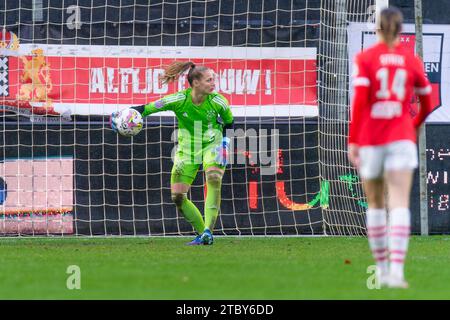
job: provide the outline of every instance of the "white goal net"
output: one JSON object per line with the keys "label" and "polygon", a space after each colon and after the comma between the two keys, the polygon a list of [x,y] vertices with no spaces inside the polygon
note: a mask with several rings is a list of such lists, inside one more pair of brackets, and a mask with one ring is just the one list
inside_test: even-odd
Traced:
{"label": "white goal net", "polygon": [[[133,138],[120,137],[110,129],[108,121],[110,113],[124,108],[145,104],[189,86],[184,77],[174,84],[162,84],[161,78],[164,68],[173,61],[190,61],[212,68],[216,74],[216,90],[228,99],[236,122],[232,142],[232,154],[223,180],[221,210],[215,228],[216,235],[281,235],[364,234],[364,200],[356,175],[346,160],[346,139],[349,114],[349,64],[347,48],[347,26],[349,22],[367,22],[373,13],[373,1],[290,0],[198,1],[152,0],[65,0],[0,0],[0,235],[191,235],[194,230],[177,211],[170,194],[170,176],[177,125],[176,118],[168,111],[146,117],[144,130]],[[203,213],[205,189],[204,173],[200,169],[188,195]]]}

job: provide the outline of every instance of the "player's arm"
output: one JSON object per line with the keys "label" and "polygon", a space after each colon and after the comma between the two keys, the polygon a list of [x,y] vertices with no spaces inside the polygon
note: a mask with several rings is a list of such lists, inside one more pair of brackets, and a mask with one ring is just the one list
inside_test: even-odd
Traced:
{"label": "player's arm", "polygon": [[232,114],[231,109],[228,102],[226,98],[221,95],[218,95],[212,99],[215,103],[219,105],[220,109],[219,114],[222,120],[223,124],[223,137],[226,138],[226,131],[234,128],[234,118]]}
{"label": "player's arm", "polygon": [[228,102],[226,98],[221,95],[218,95],[213,98],[213,100],[219,107],[219,113],[221,120],[222,118],[223,125],[221,151],[221,157],[220,159],[223,165],[226,166],[226,159],[229,152],[230,144],[230,138],[226,134],[227,130],[234,129],[234,118],[232,114],[231,109]]}
{"label": "player's arm", "polygon": [[164,97],[158,100],[145,105],[130,107],[141,113],[142,116],[145,117],[158,112],[171,110],[174,111],[177,106],[183,101],[185,100],[185,95],[182,93],[176,93]]}
{"label": "player's arm", "polygon": [[348,143],[358,145],[360,128],[361,124],[361,119],[362,109],[366,108],[368,103],[369,93],[369,88],[364,86],[354,86],[354,95],[353,100],[351,106],[351,120],[349,128],[349,134]]}
{"label": "player's arm", "polygon": [[351,120],[349,128],[348,147],[348,156],[350,161],[355,167],[359,167],[359,152],[358,148],[359,142],[359,136],[361,124],[362,110],[367,107],[369,99],[370,80],[368,76],[368,73],[361,61],[359,54],[355,60],[354,68],[352,77],[353,77],[354,94],[351,106]]}
{"label": "player's arm", "polygon": [[234,128],[234,119],[229,123],[224,123],[223,128],[222,137],[223,135],[221,147],[223,149],[221,150],[222,156],[222,160],[221,162],[225,167],[227,163],[226,160],[228,156],[230,148],[230,144],[231,140],[227,135],[227,130],[233,130]]}
{"label": "player's arm", "polygon": [[223,134],[222,132],[223,137],[224,137],[228,136],[226,134],[227,130],[233,130],[234,128],[234,119],[230,122],[232,123],[224,124],[223,127]]}
{"label": "player's arm", "polygon": [[420,109],[418,113],[413,120],[414,126],[416,128],[420,127],[420,126],[429,114],[433,111],[433,107],[431,101],[431,96],[432,88],[425,74],[422,61],[416,56],[415,63],[415,78],[414,89],[416,94],[419,98],[420,104]]}
{"label": "player's arm", "polygon": [[[171,110],[174,111],[179,104],[185,99],[185,95],[182,93],[176,93],[164,97],[158,100],[145,105],[135,106],[130,107],[130,109],[134,109],[138,111],[143,117],[162,111],[167,111]],[[109,122],[111,127],[113,131],[117,132],[117,128],[115,119],[119,112],[119,111],[111,113]]]}
{"label": "player's arm", "polygon": [[361,111],[366,108],[368,103],[369,97],[370,79],[368,73],[364,64],[362,63],[360,54],[355,59],[353,70],[352,79],[352,83],[354,90],[354,94],[351,106],[351,120],[349,128],[348,144],[358,144],[359,139],[358,135],[360,131],[361,117]]}

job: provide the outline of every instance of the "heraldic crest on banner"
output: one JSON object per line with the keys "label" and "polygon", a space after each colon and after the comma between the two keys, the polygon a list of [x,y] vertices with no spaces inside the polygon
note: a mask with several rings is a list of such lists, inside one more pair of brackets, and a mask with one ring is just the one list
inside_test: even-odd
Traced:
{"label": "heraldic crest on banner", "polygon": [[31,51],[31,60],[24,56],[20,57],[23,64],[23,71],[21,77],[21,83],[17,99],[20,101],[44,102],[44,109],[51,109],[52,101],[48,96],[52,89],[52,85],[50,73],[50,66],[46,60],[42,49],[38,48]]}
{"label": "heraldic crest on banner", "polygon": [[53,102],[50,96],[53,87],[50,69],[50,64],[44,54],[44,50],[40,48],[35,48],[28,54],[22,55],[19,51],[20,45],[18,37],[12,32],[4,29],[0,32],[0,60],[1,64],[0,75],[1,80],[0,85],[1,89],[0,96],[2,99],[1,108],[5,111],[13,112],[27,116],[34,114],[49,115],[60,115],[53,108]]}

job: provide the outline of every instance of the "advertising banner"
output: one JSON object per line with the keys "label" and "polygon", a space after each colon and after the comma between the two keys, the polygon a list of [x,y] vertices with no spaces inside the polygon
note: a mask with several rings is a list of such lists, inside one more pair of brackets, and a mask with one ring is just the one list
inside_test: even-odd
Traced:
{"label": "advertising banner", "polygon": [[5,105],[4,109],[8,111],[27,110],[33,114],[62,115],[72,114],[85,115],[107,115],[115,111],[129,106],[146,104],[168,94],[185,89],[189,86],[183,75],[177,83],[165,84],[160,81],[165,67],[174,61],[189,61],[212,68],[216,75],[216,91],[224,95],[229,101],[235,116],[259,117],[270,116],[318,116],[317,97],[316,48],[185,47],[95,46],[20,44],[16,36],[9,32],[0,42],[0,105]]}
{"label": "advertising banner", "polygon": [[[425,72],[432,86],[432,103],[436,108],[433,112],[427,119],[427,123],[434,122],[450,122],[450,44],[445,39],[446,35],[450,35],[450,25],[423,25],[423,59]],[[375,44],[377,40],[375,33],[370,31],[367,24],[363,23],[351,23],[348,28],[349,50],[349,60],[353,61],[354,56],[363,49]],[[413,51],[415,50],[415,40],[414,25],[410,24],[405,24],[399,41],[406,47]],[[417,106],[412,102],[412,110],[417,112]],[[352,74],[353,64],[350,62],[350,74]]]}

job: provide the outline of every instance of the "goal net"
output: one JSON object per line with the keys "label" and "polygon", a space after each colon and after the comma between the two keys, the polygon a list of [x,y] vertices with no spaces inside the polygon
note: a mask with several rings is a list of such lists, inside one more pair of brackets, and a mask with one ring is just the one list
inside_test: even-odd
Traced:
{"label": "goal net", "polygon": [[[174,61],[190,61],[212,68],[216,74],[216,90],[229,100],[236,124],[232,134],[232,151],[223,181],[221,209],[214,233],[225,235],[278,235],[363,234],[365,229],[363,212],[365,203],[356,175],[346,160],[346,139],[349,116],[349,62],[347,48],[347,26],[349,22],[366,22],[374,12],[373,1],[308,0],[184,1],[160,0],[64,1],[42,0],[0,1],[0,235],[192,235],[194,230],[177,211],[170,194],[170,176],[173,152],[176,145],[177,120],[171,112],[160,112],[145,118],[144,131],[131,138],[120,136],[110,129],[108,121],[111,113],[124,108],[145,104],[188,87],[184,76],[170,86],[161,82],[164,67]],[[205,176],[201,167],[187,197],[203,212],[205,195]]]}
{"label": "goal net", "polygon": [[353,23],[360,23],[364,32],[374,33],[376,11],[377,5],[376,0],[360,0],[348,1],[322,0],[321,5],[321,22],[318,61],[318,66],[319,83],[318,87],[319,109],[320,113],[318,118],[319,126],[319,156],[320,178],[330,183],[329,208],[322,210],[325,229],[331,234],[349,234],[354,235],[365,234],[365,217],[364,213],[367,206],[356,171],[352,168],[347,160],[347,144],[348,128],[350,117],[350,82],[349,71],[352,57],[348,53],[348,24]]}

